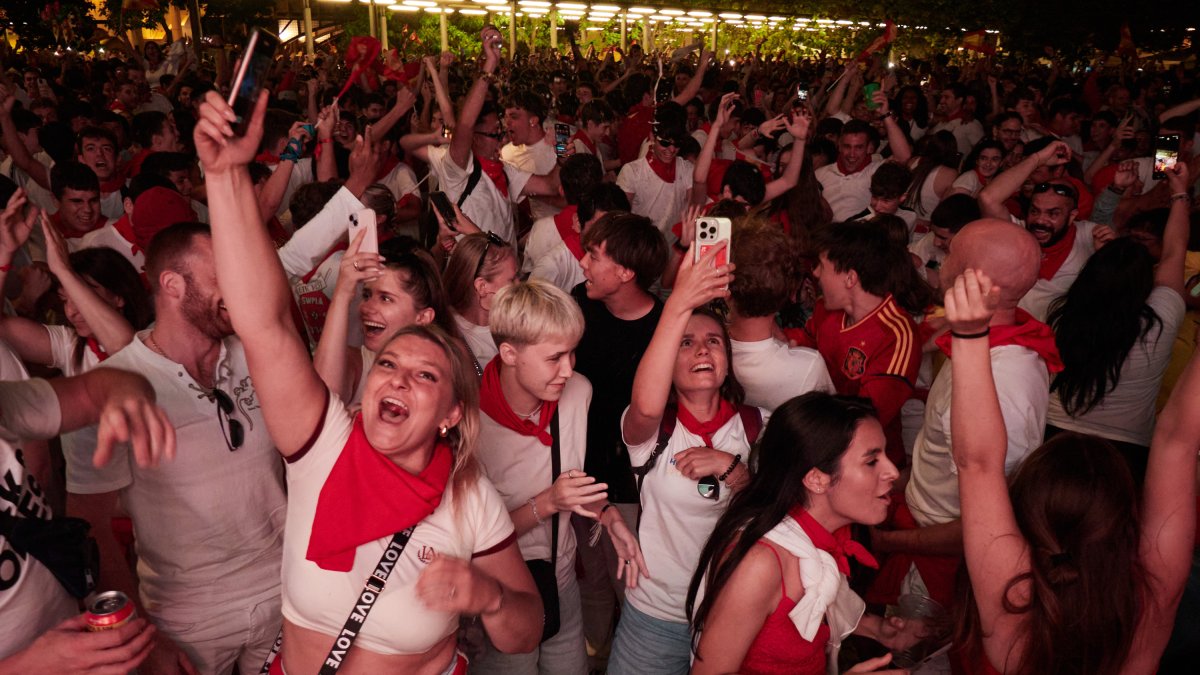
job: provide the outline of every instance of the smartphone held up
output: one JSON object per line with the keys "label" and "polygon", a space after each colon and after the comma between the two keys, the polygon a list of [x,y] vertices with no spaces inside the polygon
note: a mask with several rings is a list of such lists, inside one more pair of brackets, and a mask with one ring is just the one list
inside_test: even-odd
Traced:
{"label": "smartphone held up", "polygon": [[1178,160],[1180,145],[1180,136],[1176,134],[1164,134],[1156,137],[1153,171],[1153,178],[1159,180],[1166,179],[1168,171],[1174,168]]}
{"label": "smartphone held up", "polygon": [[259,89],[263,87],[266,76],[272,63],[274,54],[280,43],[277,37],[259,28],[254,28],[251,32],[242,56],[235,69],[228,103],[238,117],[233,128],[238,136],[244,136],[257,98]]}

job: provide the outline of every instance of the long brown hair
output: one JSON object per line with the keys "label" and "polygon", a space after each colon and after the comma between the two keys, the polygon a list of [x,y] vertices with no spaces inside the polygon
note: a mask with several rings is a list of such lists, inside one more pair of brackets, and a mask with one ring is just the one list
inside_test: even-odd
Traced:
{"label": "long brown hair", "polygon": [[[999,663],[1000,670],[1008,673],[1102,675],[1119,673],[1131,647],[1146,590],[1146,573],[1139,560],[1140,525],[1134,481],[1126,463],[1112,444],[1103,439],[1072,433],[1059,434],[1028,456],[1011,478],[1009,490],[1017,524],[1029,548],[1029,570],[1011,579],[1006,586],[1002,605],[1008,614],[1025,615],[1017,664]],[[982,629],[973,592],[966,586],[956,641],[966,646],[972,657],[981,659]],[[1021,603],[1012,597],[1027,593],[1028,601]]]}

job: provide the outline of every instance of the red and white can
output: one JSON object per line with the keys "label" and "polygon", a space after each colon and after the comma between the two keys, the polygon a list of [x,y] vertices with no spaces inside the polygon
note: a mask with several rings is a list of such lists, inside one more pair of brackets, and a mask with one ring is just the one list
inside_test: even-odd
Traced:
{"label": "red and white can", "polygon": [[85,615],[88,630],[94,632],[116,629],[132,621],[137,618],[136,607],[124,593],[119,591],[108,591],[97,595],[87,604]]}

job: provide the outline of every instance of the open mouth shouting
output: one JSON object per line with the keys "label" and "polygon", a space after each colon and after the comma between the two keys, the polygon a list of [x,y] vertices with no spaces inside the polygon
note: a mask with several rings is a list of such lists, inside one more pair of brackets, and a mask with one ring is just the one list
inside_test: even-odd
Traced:
{"label": "open mouth shouting", "polygon": [[407,405],[398,399],[390,397],[384,397],[379,404],[379,416],[382,421],[390,423],[398,423],[408,418],[409,414],[409,409]]}

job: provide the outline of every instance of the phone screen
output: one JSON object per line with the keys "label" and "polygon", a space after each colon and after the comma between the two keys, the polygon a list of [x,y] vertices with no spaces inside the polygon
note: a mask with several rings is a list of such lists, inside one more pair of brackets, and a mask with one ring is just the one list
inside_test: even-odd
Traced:
{"label": "phone screen", "polygon": [[1166,173],[1169,169],[1173,169],[1178,159],[1180,144],[1180,135],[1161,135],[1157,137],[1154,160],[1153,177],[1157,179],[1162,179],[1166,177]]}
{"label": "phone screen", "polygon": [[265,77],[271,65],[275,51],[279,43],[276,37],[256,27],[251,33],[242,58],[239,63],[233,83],[229,103],[238,117],[235,129],[238,135],[243,135],[257,97],[258,90],[263,86]]}
{"label": "phone screen", "polygon": [[807,87],[801,86],[797,88],[796,100],[801,103],[806,103],[808,100],[809,92]]}
{"label": "phone screen", "polygon": [[567,150],[567,146],[570,136],[570,128],[567,124],[555,123],[555,150],[557,155],[561,157],[566,155]]}
{"label": "phone screen", "polygon": [[449,200],[445,193],[440,191],[435,191],[430,193],[430,198],[432,205],[436,208],[450,230],[457,231],[456,226],[456,216]]}

